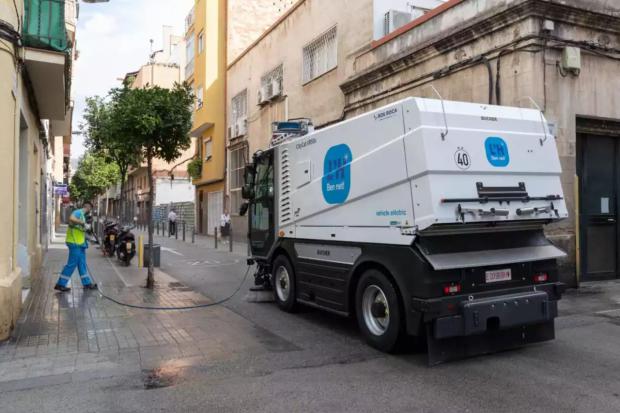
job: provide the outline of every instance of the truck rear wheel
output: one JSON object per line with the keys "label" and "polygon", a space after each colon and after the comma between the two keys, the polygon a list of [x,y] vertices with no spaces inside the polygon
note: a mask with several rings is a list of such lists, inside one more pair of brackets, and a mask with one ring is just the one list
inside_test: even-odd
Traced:
{"label": "truck rear wheel", "polygon": [[372,346],[384,352],[391,352],[395,350],[404,335],[403,328],[403,315],[400,308],[398,292],[390,280],[379,270],[372,269],[365,272],[359,280],[356,291],[356,314],[359,327],[367,342]]}
{"label": "truck rear wheel", "polygon": [[274,288],[274,297],[276,302],[281,309],[287,312],[294,312],[297,306],[296,299],[296,289],[294,272],[288,259],[285,256],[281,255],[274,260],[272,267],[272,281]]}

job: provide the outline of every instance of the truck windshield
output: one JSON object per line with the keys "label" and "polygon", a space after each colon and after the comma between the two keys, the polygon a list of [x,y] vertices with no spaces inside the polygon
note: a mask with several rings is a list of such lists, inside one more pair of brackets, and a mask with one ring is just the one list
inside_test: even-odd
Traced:
{"label": "truck windshield", "polygon": [[251,246],[253,255],[262,256],[266,255],[269,251],[274,239],[274,219],[273,215],[274,199],[274,179],[273,156],[272,151],[264,154],[256,161],[255,196],[251,204],[250,211],[250,228]]}

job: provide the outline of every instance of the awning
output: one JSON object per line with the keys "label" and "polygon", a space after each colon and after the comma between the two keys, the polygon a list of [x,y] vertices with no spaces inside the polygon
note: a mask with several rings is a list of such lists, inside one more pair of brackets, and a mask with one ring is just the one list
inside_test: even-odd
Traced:
{"label": "awning", "polygon": [[505,249],[486,250],[466,252],[445,253],[435,254],[426,254],[422,251],[420,251],[430,263],[435,270],[442,270],[488,266],[518,263],[553,259],[565,257],[566,253],[553,245],[534,246]]}

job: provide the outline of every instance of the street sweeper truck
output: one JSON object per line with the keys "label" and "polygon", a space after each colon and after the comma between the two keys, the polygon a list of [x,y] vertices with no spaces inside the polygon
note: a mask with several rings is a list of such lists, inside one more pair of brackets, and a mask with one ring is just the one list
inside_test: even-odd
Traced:
{"label": "street sweeper truck", "polygon": [[538,110],[419,98],[409,98],[314,132],[308,119],[275,124],[272,147],[256,153],[246,169],[242,195],[248,201],[242,209],[248,214],[251,261],[257,263],[256,281],[273,288],[275,300],[282,310],[291,312],[301,304],[356,318],[362,333],[369,344],[387,353],[399,347],[407,336],[416,336],[427,343],[430,364],[553,339],[557,304],[563,291],[555,261],[565,255],[545,236],[544,227],[568,216],[560,179],[561,171],[555,140],[542,113]]}

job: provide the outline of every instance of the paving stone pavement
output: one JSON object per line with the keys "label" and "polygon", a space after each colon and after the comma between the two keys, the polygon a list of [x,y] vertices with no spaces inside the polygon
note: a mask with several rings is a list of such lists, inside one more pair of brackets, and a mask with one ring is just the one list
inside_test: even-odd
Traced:
{"label": "paving stone pavement", "polygon": [[[68,293],[58,293],[53,288],[68,254],[61,239],[50,246],[41,274],[33,278],[32,289],[11,339],[0,345],[0,392],[4,389],[26,388],[49,383],[49,379],[71,381],[139,373],[173,364],[177,367],[198,366],[231,359],[249,351],[254,353],[297,350],[296,346],[223,307],[173,311],[150,311],[120,306],[104,298],[97,291],[83,290],[76,273],[72,280],[72,290]],[[123,302],[147,306],[181,307],[209,303],[209,299],[159,270],[156,274],[157,286],[153,291],[143,288],[146,270],[135,267],[119,267],[114,260],[103,257],[97,247],[91,246],[87,252],[91,273],[106,293]]]}

